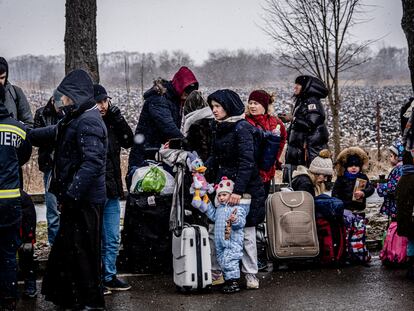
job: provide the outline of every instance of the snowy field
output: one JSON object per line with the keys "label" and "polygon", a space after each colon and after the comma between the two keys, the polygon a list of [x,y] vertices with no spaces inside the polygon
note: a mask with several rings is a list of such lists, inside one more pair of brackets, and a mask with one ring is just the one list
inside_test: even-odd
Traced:
{"label": "snowy field", "polygon": [[[381,101],[381,124],[382,142],[383,146],[388,146],[399,134],[399,111],[401,107],[412,94],[411,86],[388,86],[384,87],[344,87],[342,90],[342,107],[340,117],[342,144],[345,146],[358,143],[360,146],[372,148],[376,147],[376,103]],[[118,105],[132,128],[134,129],[137,123],[142,102],[141,92],[136,90],[131,91],[129,95],[124,89],[112,89],[108,88],[108,92],[111,97],[114,104]],[[267,91],[276,93],[275,113],[284,112],[289,112],[293,103],[291,90],[287,88],[266,88]],[[39,91],[27,93],[29,101],[32,104],[33,110],[45,104],[53,91],[48,91]],[[233,88],[241,97],[244,102],[246,102],[249,94],[253,88]],[[216,89],[211,88],[209,89],[201,89],[206,97]],[[332,119],[328,108],[327,107],[328,121],[329,128],[331,128]]]}

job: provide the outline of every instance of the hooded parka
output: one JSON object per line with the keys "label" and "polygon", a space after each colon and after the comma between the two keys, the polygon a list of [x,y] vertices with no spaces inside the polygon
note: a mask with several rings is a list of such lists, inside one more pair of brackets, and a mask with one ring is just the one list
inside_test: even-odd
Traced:
{"label": "hooded parka", "polygon": [[215,182],[218,183],[224,175],[235,182],[233,193],[241,195],[247,194],[251,196],[251,201],[250,210],[247,218],[246,227],[254,226],[260,223],[264,220],[265,212],[264,208],[265,194],[263,184],[259,172],[255,155],[255,137],[257,129],[247,122],[244,118],[244,113],[245,107],[239,96],[234,92],[227,89],[223,89],[215,92],[208,96],[208,102],[210,106],[213,100],[220,104],[226,112],[228,118],[220,122],[214,121],[212,129],[213,133],[213,142],[212,155],[207,162],[208,169],[212,172],[216,172]]}
{"label": "hooded parka", "polygon": [[324,109],[320,100],[328,96],[328,90],[322,81],[315,77],[309,76],[304,76],[307,82],[302,88],[301,93],[297,96],[293,112],[293,119],[288,131],[288,145],[285,160],[286,164],[309,166],[313,159],[318,156],[319,152],[327,147],[329,135],[325,121],[326,117]]}
{"label": "hooded parka", "polygon": [[104,301],[101,286],[101,259],[100,252],[101,234],[101,212],[106,199],[105,175],[107,140],[107,130],[94,100],[92,80],[84,70],[74,70],[66,76],[58,87],[58,91],[70,98],[74,104],[65,107],[65,116],[57,125],[32,130],[30,136],[33,141],[47,143],[51,137],[55,144],[55,153],[53,175],[49,191],[55,194],[61,207],[60,227],[48,259],[47,267],[42,286],[42,293],[45,299],[65,308],[104,308]]}
{"label": "hooded parka", "polygon": [[[180,132],[182,113],[181,97],[184,91],[188,86],[198,83],[196,78],[190,69],[186,67],[181,67],[171,81],[158,81],[152,88],[145,92],[144,97],[144,103],[135,132],[136,138],[135,143],[131,150],[129,158],[129,167],[137,167],[145,165],[144,160],[150,159],[154,160],[155,150],[160,148],[162,144],[173,138],[183,138],[183,134]],[[143,140],[142,144],[139,140]]]}

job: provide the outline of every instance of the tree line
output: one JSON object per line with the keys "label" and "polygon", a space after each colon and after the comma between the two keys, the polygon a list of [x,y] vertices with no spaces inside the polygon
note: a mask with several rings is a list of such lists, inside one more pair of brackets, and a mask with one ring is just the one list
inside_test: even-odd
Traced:
{"label": "tree line", "polygon": [[[279,83],[290,83],[297,74],[296,70],[285,67],[274,54],[258,51],[239,50],[235,51],[223,50],[209,52],[208,57],[201,65],[194,65],[194,61],[187,53],[180,51],[153,53],[123,52],[115,52],[98,55],[101,82],[110,87],[115,87],[140,89],[148,87],[154,79],[159,77],[170,79],[179,66],[189,66],[194,70],[202,85],[212,87],[227,87],[260,86],[273,85]],[[359,80],[368,85],[377,85],[389,80],[392,84],[409,83],[410,74],[407,66],[408,48],[384,47],[375,52],[367,50],[364,55],[368,60],[364,63],[343,73],[342,80]],[[16,84],[20,84],[29,89],[50,89],[56,86],[64,76],[65,68],[65,56],[41,56],[25,55],[9,59],[11,73],[10,77]]]}

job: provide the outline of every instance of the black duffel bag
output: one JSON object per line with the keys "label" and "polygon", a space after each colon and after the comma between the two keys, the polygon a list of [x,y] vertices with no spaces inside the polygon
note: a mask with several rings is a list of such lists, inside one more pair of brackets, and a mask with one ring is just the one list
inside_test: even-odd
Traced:
{"label": "black duffel bag", "polygon": [[124,221],[124,228],[122,234],[122,240],[123,250],[121,255],[123,264],[128,271],[139,273],[170,273],[172,270],[171,232],[169,230],[169,221],[172,199],[172,195],[164,195],[144,193],[140,194],[129,194],[127,200]]}

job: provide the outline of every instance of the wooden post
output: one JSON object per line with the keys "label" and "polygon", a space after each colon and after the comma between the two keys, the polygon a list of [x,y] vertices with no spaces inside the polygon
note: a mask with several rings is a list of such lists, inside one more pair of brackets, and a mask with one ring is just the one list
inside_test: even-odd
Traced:
{"label": "wooden post", "polygon": [[129,73],[129,59],[126,53],[124,55],[125,74],[125,82],[126,86],[127,96],[128,104],[130,101],[130,90]]}
{"label": "wooden post", "polygon": [[141,64],[141,95],[143,99],[144,89],[144,67],[145,55],[146,54],[142,53]]}
{"label": "wooden post", "polygon": [[380,162],[381,160],[381,131],[380,126],[381,122],[380,107],[380,101],[377,101],[376,106],[376,123],[377,149],[377,161]]}

